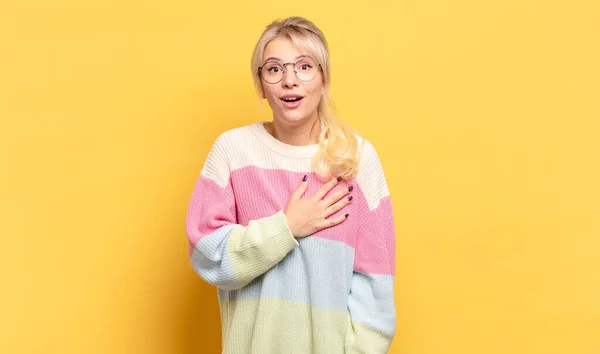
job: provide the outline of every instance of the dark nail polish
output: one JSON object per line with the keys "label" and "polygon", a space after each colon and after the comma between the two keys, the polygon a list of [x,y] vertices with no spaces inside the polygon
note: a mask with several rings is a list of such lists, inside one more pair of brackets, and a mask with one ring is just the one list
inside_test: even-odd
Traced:
{"label": "dark nail polish", "polygon": [[351,201],[353,198],[353,196],[349,196],[348,199],[348,201]]}
{"label": "dark nail polish", "polygon": [[353,186],[350,186],[348,189],[349,193],[350,192],[353,190]]}
{"label": "dark nail polish", "polygon": [[307,175],[304,175],[303,179],[302,179],[304,182],[307,181]]}
{"label": "dark nail polish", "polygon": [[340,182],[342,179],[342,177],[337,177],[337,181]]}
{"label": "dark nail polish", "polygon": [[348,218],[349,214],[345,214],[345,218]]}

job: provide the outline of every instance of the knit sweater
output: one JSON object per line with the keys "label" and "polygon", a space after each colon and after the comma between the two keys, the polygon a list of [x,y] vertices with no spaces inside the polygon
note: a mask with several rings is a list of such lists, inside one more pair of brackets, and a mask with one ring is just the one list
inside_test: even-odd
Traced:
{"label": "knit sweater", "polygon": [[319,145],[293,146],[279,141],[267,132],[262,121],[225,131],[213,143],[192,193],[186,220],[191,266],[201,278],[217,287],[222,329],[222,352],[228,354],[290,354],[387,353],[395,332],[396,320],[393,286],[395,267],[395,230],[391,202],[385,176],[376,150],[367,140],[359,137],[359,143],[364,145],[356,178],[342,181],[323,197],[353,185],[353,200],[329,218],[349,213],[349,217],[339,224],[316,232],[304,238],[295,238],[289,228],[284,211],[291,194],[299,187],[304,175],[308,175],[308,187],[301,199],[310,198],[324,183],[311,170],[311,161]]}

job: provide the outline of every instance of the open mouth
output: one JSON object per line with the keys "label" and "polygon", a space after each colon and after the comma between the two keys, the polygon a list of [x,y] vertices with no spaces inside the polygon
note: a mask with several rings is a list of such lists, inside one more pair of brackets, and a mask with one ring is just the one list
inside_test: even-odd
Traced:
{"label": "open mouth", "polygon": [[282,101],[287,102],[295,102],[299,101],[303,99],[303,97],[291,97],[287,98],[281,98]]}
{"label": "open mouth", "polygon": [[294,109],[300,107],[301,103],[301,102],[304,97],[300,96],[292,95],[291,95],[284,97],[279,97],[282,101],[283,106],[289,109]]}

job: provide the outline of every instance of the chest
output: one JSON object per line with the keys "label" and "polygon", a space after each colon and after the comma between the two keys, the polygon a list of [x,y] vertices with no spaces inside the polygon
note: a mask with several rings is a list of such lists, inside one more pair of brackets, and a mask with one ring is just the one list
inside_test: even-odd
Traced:
{"label": "chest", "polygon": [[[308,173],[308,188],[300,199],[307,199],[320,189],[326,182],[320,180],[314,173],[298,172],[276,169],[266,169],[254,166],[249,166],[231,172],[231,183],[235,199],[236,214],[238,224],[247,225],[250,221],[266,217],[285,209],[290,197],[300,185],[304,175]],[[340,224],[315,232],[312,236],[341,241],[351,246],[355,244],[358,221],[357,209],[352,201],[340,210],[327,217],[333,218],[347,213],[351,215]],[[356,189],[354,180],[342,181],[323,197],[324,199],[342,189],[352,186]]]}

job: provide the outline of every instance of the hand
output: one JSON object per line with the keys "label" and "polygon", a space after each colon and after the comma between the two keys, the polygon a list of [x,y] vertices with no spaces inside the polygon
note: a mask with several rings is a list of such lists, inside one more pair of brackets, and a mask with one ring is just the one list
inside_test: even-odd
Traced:
{"label": "hand", "polygon": [[325,219],[330,215],[341,209],[351,202],[352,197],[342,198],[351,192],[353,187],[344,188],[329,196],[325,199],[322,199],[333,187],[339,184],[338,178],[335,178],[325,184],[309,198],[304,200],[300,199],[307,189],[308,182],[303,180],[297,189],[291,196],[284,211],[290,229],[295,238],[305,237],[325,228],[339,224],[345,220],[349,214],[342,215],[331,219]]}

